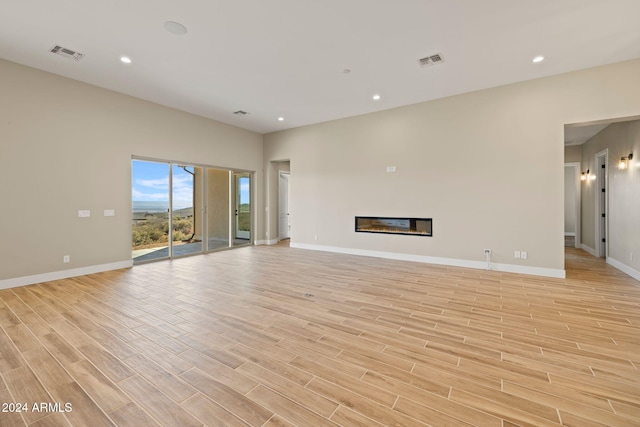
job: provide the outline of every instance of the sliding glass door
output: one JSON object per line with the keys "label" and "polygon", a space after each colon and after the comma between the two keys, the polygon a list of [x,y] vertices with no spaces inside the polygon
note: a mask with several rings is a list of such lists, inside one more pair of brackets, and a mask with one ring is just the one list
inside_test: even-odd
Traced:
{"label": "sliding glass door", "polygon": [[251,204],[252,194],[251,173],[167,162],[132,159],[132,257],[135,263],[182,256],[250,244],[252,240],[252,213]]}
{"label": "sliding glass door", "polygon": [[168,258],[170,254],[169,236],[170,200],[169,184],[170,180],[170,171],[169,164],[165,163],[137,160],[132,160],[132,209],[133,213],[132,230],[132,256],[135,261],[147,261]]}
{"label": "sliding glass door", "polygon": [[202,167],[180,165],[174,164],[172,168],[172,193],[172,240],[172,256],[187,255],[203,251],[202,234],[202,218],[203,214],[202,193]]}
{"label": "sliding glass door", "polygon": [[206,181],[207,187],[206,196],[207,240],[207,250],[214,250],[230,247],[230,178],[230,171],[221,169],[206,168]]}

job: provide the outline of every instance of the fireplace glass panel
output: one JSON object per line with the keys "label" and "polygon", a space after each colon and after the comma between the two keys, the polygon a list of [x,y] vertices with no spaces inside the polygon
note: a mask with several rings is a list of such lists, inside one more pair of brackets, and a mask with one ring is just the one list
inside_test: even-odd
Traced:
{"label": "fireplace glass panel", "polygon": [[432,236],[432,218],[412,218],[382,217],[365,217],[355,216],[355,232],[361,232],[391,234],[415,235],[422,236]]}

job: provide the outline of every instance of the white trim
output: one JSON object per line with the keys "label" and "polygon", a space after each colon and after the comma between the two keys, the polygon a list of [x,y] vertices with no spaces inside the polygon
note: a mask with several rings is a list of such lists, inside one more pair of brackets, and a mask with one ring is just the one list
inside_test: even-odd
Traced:
{"label": "white trim", "polygon": [[131,268],[133,265],[133,260],[106,264],[104,264],[72,269],[59,271],[41,274],[21,277],[10,279],[0,280],[0,289],[6,289],[10,288],[63,279],[97,273],[126,268]]}
{"label": "white trim", "polygon": [[[397,260],[436,264],[487,270],[487,265],[486,261],[475,261],[459,259],[426,256],[359,249],[296,243],[291,242],[290,247],[293,248],[304,249],[373,257]],[[565,278],[566,274],[565,270],[554,269],[507,264],[491,263],[491,270],[557,278]]]}
{"label": "white trim", "polygon": [[585,244],[581,244],[581,249],[585,251],[591,255],[595,257],[597,257],[595,249],[594,249],[590,247]]}
{"label": "white trim", "polygon": [[640,271],[634,269],[614,259],[615,258],[607,257],[606,262],[621,271],[627,274],[637,280],[640,281]]}
{"label": "white trim", "polygon": [[290,180],[291,176],[290,171],[278,170],[278,192],[277,209],[278,239],[280,240],[287,239],[291,237],[291,227],[289,222],[289,218],[287,218],[287,223],[288,229],[286,230],[286,234],[284,237],[280,226],[280,209],[281,211],[280,201],[282,189],[282,184],[281,180],[285,174],[286,175],[287,183],[287,216],[289,216],[290,206]]}
{"label": "white trim", "polygon": [[566,237],[575,237],[576,235],[576,233],[574,232],[565,232],[564,235]]}

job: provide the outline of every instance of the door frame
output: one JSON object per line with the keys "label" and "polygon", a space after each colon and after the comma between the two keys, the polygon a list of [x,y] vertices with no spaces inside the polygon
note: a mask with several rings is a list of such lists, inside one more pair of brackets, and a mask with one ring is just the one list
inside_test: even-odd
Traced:
{"label": "door frame", "polygon": [[575,248],[581,248],[581,182],[580,178],[581,172],[581,163],[579,162],[564,163],[565,168],[573,168],[574,173],[574,177],[573,181],[575,186],[575,200],[576,208],[574,213],[575,217],[576,230],[575,233]]}
{"label": "door frame", "polygon": [[[233,241],[235,246],[235,239],[247,240],[247,243],[251,243],[253,235],[253,216],[254,212],[253,193],[253,174],[249,172],[233,170],[232,173],[233,178],[231,182],[234,203],[232,207],[234,211],[234,218],[232,227],[233,231]],[[249,178],[249,205],[250,209],[249,216],[249,231],[246,231],[247,234],[245,238],[245,230],[239,230],[239,211],[241,203],[240,202],[240,188],[239,181],[243,178]]]}
{"label": "door frame", "polygon": [[[291,229],[289,209],[290,201],[290,178],[291,174],[290,171],[279,170],[278,173],[278,234],[278,240],[290,239],[291,235]],[[286,199],[287,207],[287,228],[286,233],[287,234],[283,235],[281,228],[280,216],[283,187],[282,180],[286,175],[286,182],[287,180],[286,189],[287,195]]]}
{"label": "door frame", "polygon": [[[608,148],[595,154],[596,176],[595,214],[595,253],[597,257],[602,257],[607,258],[609,245],[608,236],[609,203],[608,190],[608,175],[609,171],[608,158]],[[602,214],[604,214],[604,227],[602,227]],[[604,197],[601,197],[602,189],[604,189]],[[602,165],[606,166],[603,169]]]}

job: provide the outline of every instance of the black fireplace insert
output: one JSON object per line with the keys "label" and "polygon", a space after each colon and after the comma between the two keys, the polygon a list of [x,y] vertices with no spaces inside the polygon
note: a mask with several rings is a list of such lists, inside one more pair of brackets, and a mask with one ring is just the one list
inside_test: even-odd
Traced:
{"label": "black fireplace insert", "polygon": [[425,236],[432,236],[432,218],[415,218],[385,217],[355,216],[355,232],[410,235]]}

